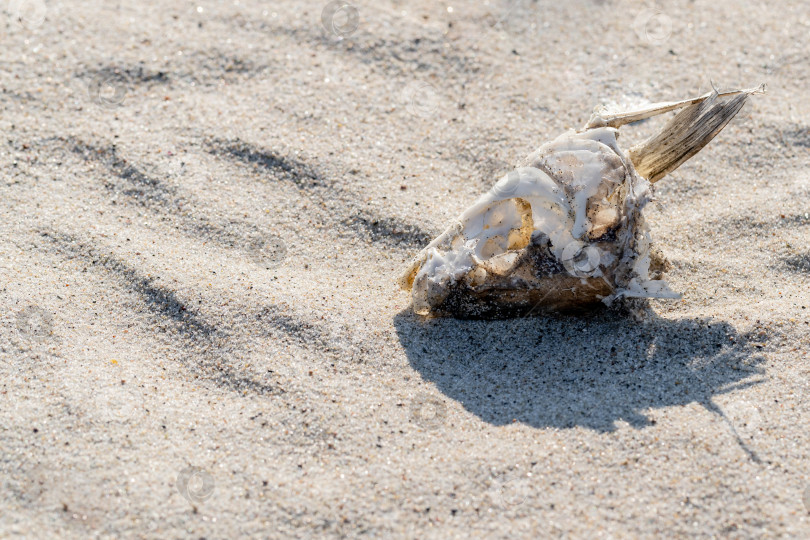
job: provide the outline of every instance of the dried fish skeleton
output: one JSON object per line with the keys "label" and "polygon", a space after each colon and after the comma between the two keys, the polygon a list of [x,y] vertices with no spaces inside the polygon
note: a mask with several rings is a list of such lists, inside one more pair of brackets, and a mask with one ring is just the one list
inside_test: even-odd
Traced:
{"label": "dried fish skeleton", "polygon": [[[711,93],[688,100],[655,104],[636,110],[610,114],[605,110],[596,110],[582,130],[568,132],[535,150],[516,169],[508,173],[415,257],[398,281],[402,289],[411,291],[414,311],[421,315],[469,318],[492,318],[559,311],[581,311],[622,298],[680,298],[661,278],[667,262],[653,245],[642,211],[652,197],[652,185],[701,150],[740,111],[750,95],[764,92],[764,86],[751,89]],[[625,152],[617,145],[618,127],[677,109],[681,109],[660,132]]]}

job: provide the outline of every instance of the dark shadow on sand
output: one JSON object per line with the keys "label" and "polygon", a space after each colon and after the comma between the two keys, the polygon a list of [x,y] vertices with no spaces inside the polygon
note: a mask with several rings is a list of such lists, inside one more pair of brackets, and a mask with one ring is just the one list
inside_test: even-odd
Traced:
{"label": "dark shadow on sand", "polygon": [[731,325],[716,320],[688,319],[669,320],[654,316],[643,323],[607,310],[587,317],[539,317],[490,321],[443,319],[423,320],[408,309],[395,316],[395,328],[412,366],[449,398],[458,401],[469,411],[491,424],[504,425],[517,421],[536,427],[569,428],[579,426],[604,432],[615,430],[615,421],[624,420],[638,429],[652,423],[645,413],[651,409],[697,403],[722,416],[711,397],[762,381],[761,357],[755,354],[746,336],[738,334]]}

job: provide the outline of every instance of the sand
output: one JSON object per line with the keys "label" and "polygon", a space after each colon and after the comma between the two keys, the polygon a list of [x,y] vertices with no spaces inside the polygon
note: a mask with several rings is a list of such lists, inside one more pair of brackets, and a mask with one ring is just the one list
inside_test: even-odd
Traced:
{"label": "sand", "polygon": [[[514,537],[635,538],[668,537],[797,538],[810,536],[810,357],[810,98],[810,10],[806,2],[680,1],[656,4],[621,1],[360,2],[338,9],[323,2],[75,2],[18,0],[2,3],[0,207],[0,537],[57,538]],[[597,103],[623,106],[696,96],[712,88],[747,87],[768,84],[709,147],[661,182],[647,214],[656,240],[673,266],[667,278],[682,300],[654,302],[643,321],[604,310],[589,317],[547,317],[500,321],[420,320],[394,282],[405,262],[488,187],[539,144],[583,123]],[[622,145],[646,137],[662,124],[656,119],[622,131]]]}

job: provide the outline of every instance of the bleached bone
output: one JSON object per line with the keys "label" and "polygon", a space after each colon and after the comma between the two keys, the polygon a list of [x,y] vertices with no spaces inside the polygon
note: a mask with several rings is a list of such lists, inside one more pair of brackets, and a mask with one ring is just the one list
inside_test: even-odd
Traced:
{"label": "bleached bone", "polygon": [[[750,95],[763,92],[765,87],[720,93],[716,91],[694,99],[659,104],[615,114],[596,112],[582,131],[566,133],[537,149],[516,169],[502,178],[440,235],[418,254],[398,280],[401,287],[412,292],[413,308],[420,315],[470,317],[501,317],[519,314],[588,309],[601,302],[608,304],[621,297],[679,298],[660,277],[667,263],[653,246],[642,210],[652,197],[651,185],[699,151],[738,113]],[[625,153],[617,144],[619,126],[677,109],[683,109],[656,135]]]}

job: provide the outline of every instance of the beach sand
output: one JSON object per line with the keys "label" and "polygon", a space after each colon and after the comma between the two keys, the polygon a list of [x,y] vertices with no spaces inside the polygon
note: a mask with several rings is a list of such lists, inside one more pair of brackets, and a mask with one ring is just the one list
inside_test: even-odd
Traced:
{"label": "beach sand", "polygon": [[[326,2],[127,2],[16,0],[2,3],[0,198],[0,538],[377,537],[386,538],[639,538],[666,537],[800,538],[810,536],[810,292],[810,8],[806,2],[684,1],[644,5],[628,1],[360,2],[330,8]],[[711,89],[755,86],[769,84],[705,150],[659,183],[647,214],[657,244],[673,264],[667,280],[683,299],[651,302],[652,313],[642,321],[605,310],[586,317],[539,317],[500,321],[422,320],[409,310],[410,297],[394,283],[405,263],[478,196],[538,145],[584,123],[597,103],[621,107],[697,96]],[[624,148],[662,126],[658,118],[621,130]]]}

